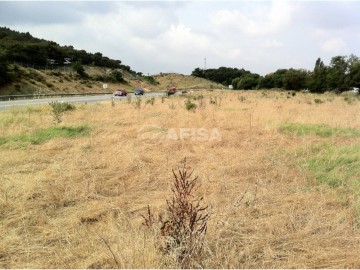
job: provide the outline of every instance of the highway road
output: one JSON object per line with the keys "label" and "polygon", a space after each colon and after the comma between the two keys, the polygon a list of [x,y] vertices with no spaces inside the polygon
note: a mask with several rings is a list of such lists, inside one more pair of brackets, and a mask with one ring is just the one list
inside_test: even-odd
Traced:
{"label": "highway road", "polygon": [[[107,101],[111,101],[114,95],[110,95],[106,95],[88,96],[72,97],[50,98],[28,99],[20,100],[4,101],[0,101],[0,110],[3,110],[21,106],[36,105],[47,104],[54,101],[62,102],[81,103],[89,103]],[[152,92],[150,93],[146,93],[142,96],[136,96],[130,92],[126,98],[126,96],[122,97],[114,97],[114,100],[123,100],[130,96],[132,98],[139,97],[144,98],[151,97],[155,97],[165,95],[165,92]]]}

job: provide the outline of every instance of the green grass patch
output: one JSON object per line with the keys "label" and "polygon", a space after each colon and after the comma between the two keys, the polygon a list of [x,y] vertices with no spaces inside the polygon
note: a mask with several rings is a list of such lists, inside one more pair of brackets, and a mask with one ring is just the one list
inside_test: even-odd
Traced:
{"label": "green grass patch", "polygon": [[12,142],[20,145],[35,144],[33,145],[41,144],[54,138],[73,138],[77,137],[86,136],[90,134],[91,128],[87,125],[80,126],[62,126],[52,127],[45,129],[38,130],[31,134],[18,134],[4,137],[0,137],[0,145]]}
{"label": "green grass patch", "polygon": [[360,226],[360,144],[356,144],[348,146],[337,146],[326,143],[325,144],[318,145],[310,150],[310,156],[307,152],[306,157],[300,158],[299,165],[304,169],[310,172],[310,173],[320,184],[324,184],[333,188],[342,188],[340,189],[351,193],[355,199],[355,206],[358,225]]}
{"label": "green grass patch", "polygon": [[309,135],[314,135],[325,138],[332,137],[360,137],[360,131],[356,129],[348,128],[336,128],[321,124],[311,124],[291,123],[287,123],[280,126],[278,130],[282,133],[290,135],[304,136]]}
{"label": "green grass patch", "polygon": [[312,172],[318,181],[333,187],[337,187],[342,185],[346,185],[355,188],[356,192],[360,195],[360,144],[355,144],[355,145],[339,147],[328,144],[324,144],[313,149],[314,155],[309,159],[304,162],[305,168]]}

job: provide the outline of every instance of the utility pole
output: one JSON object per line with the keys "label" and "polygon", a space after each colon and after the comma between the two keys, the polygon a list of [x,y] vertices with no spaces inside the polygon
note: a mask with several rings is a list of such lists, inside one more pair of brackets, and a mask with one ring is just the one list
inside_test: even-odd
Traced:
{"label": "utility pole", "polygon": [[204,58],[204,70],[206,70],[206,58]]}

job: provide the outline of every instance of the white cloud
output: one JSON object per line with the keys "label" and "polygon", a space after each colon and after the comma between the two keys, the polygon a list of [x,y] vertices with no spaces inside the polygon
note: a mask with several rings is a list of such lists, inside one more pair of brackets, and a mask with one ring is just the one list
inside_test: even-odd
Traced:
{"label": "white cloud", "polygon": [[321,45],[321,49],[325,51],[325,52],[336,53],[347,53],[347,47],[345,42],[340,38],[332,38],[328,39],[324,42]]}
{"label": "white cloud", "polygon": [[171,51],[178,53],[185,53],[192,54],[197,51],[202,50],[206,48],[210,45],[208,39],[204,36],[200,34],[193,32],[192,29],[181,24],[177,25],[171,25],[170,29],[163,33],[159,41],[157,41],[158,45],[163,44]]}
{"label": "white cloud", "polygon": [[260,46],[266,48],[279,48],[284,46],[285,45],[281,42],[277,40],[273,39],[269,39],[267,40],[266,40],[260,43]]}
{"label": "white cloud", "polygon": [[[251,11],[250,14],[237,10],[232,10],[224,9],[219,11],[213,16],[212,21],[213,25],[217,28],[219,32],[238,32],[254,36],[269,35],[278,33],[287,28],[291,22],[291,15],[293,10],[290,4],[285,1],[271,1],[271,6],[266,9],[262,8],[260,12]],[[258,3],[254,4],[253,8],[257,8]],[[255,13],[256,17],[252,18],[252,17]]]}

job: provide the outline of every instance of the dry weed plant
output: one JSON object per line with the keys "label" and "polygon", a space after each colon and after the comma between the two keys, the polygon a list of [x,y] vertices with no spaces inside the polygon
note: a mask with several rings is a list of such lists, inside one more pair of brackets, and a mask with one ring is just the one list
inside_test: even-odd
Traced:
{"label": "dry weed plant", "polygon": [[202,258],[204,255],[204,246],[205,236],[207,229],[207,223],[209,218],[209,214],[207,210],[208,206],[203,205],[203,197],[198,197],[196,193],[199,187],[199,180],[197,176],[193,178],[193,170],[186,165],[186,158],[184,158],[182,167],[176,172],[172,170],[173,176],[173,180],[171,188],[172,194],[172,198],[166,201],[167,205],[165,215],[160,215],[157,221],[148,206],[147,216],[143,216],[144,220],[144,224],[147,228],[153,230],[157,224],[160,228],[154,230],[160,233],[161,249],[165,254],[168,254],[175,259],[175,265],[185,269],[197,267],[201,266]]}

